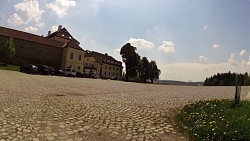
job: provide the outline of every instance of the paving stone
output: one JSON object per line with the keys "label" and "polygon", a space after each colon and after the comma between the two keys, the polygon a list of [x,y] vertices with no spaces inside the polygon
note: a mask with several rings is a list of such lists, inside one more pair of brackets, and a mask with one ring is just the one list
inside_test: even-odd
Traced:
{"label": "paving stone", "polygon": [[[0,135],[7,136],[13,140],[37,140],[41,139],[54,140],[101,140],[103,136],[107,140],[114,140],[111,136],[117,137],[120,140],[160,140],[160,136],[165,135],[164,133],[174,134],[174,136],[179,136],[174,129],[174,124],[171,119],[176,114],[175,110],[181,108],[187,103],[203,99],[226,98],[231,98],[230,92],[234,90],[234,87],[216,87],[213,89],[206,87],[172,86],[131,83],[117,81],[94,79],[58,77],[54,76],[29,75],[18,72],[0,70]],[[250,87],[242,87],[242,98],[250,91]],[[100,139],[93,136],[101,133]]]}

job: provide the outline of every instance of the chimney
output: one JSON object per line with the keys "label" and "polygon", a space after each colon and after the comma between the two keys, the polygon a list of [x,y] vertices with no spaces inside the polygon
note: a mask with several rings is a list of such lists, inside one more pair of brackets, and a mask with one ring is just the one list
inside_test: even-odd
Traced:
{"label": "chimney", "polygon": [[105,56],[108,56],[107,52],[106,54],[105,52]]}
{"label": "chimney", "polygon": [[47,35],[48,37],[51,33],[51,31],[48,31],[48,35]]}
{"label": "chimney", "polygon": [[62,29],[62,25],[59,25],[58,27],[58,31]]}

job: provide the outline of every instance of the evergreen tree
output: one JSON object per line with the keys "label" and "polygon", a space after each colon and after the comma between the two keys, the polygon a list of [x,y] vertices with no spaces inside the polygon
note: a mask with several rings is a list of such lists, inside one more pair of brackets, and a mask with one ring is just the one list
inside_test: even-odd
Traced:
{"label": "evergreen tree", "polygon": [[137,56],[135,50],[136,52],[136,47],[131,46],[131,44],[129,43],[125,44],[121,49],[120,53],[122,56],[124,64],[125,62],[126,70],[126,81],[128,81],[128,78],[131,77],[135,77],[136,75],[136,67],[138,62],[137,61]]}
{"label": "evergreen tree", "polygon": [[141,60],[141,69],[140,73],[141,71],[140,75],[140,79],[142,82],[146,82],[146,81],[149,77],[149,62],[147,58],[145,57],[144,56]]}

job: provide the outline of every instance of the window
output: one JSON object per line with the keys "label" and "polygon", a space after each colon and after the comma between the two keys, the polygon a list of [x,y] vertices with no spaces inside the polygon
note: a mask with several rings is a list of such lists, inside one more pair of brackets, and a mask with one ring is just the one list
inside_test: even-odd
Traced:
{"label": "window", "polygon": [[81,57],[82,57],[79,53],[79,58],[77,59],[81,61]]}
{"label": "window", "polygon": [[73,59],[74,58],[74,54],[72,53],[71,52],[70,59]]}
{"label": "window", "polygon": [[109,77],[111,75],[110,71],[109,73]]}
{"label": "window", "polygon": [[87,58],[87,61],[89,61],[89,58]]}
{"label": "window", "polygon": [[106,75],[106,72],[104,72],[104,75]]}
{"label": "window", "polygon": [[115,70],[115,67],[113,67],[113,70]]}
{"label": "window", "polygon": [[114,72],[113,75],[114,77]]}
{"label": "window", "polygon": [[118,72],[118,67],[117,70]]}
{"label": "window", "polygon": [[109,67],[109,70],[111,70],[111,67]]}
{"label": "window", "polygon": [[105,66],[105,69],[107,69],[107,66]]}
{"label": "window", "polygon": [[94,64],[92,64],[92,67],[94,67]]}
{"label": "window", "polygon": [[78,70],[82,69],[80,68],[82,67],[78,66]]}

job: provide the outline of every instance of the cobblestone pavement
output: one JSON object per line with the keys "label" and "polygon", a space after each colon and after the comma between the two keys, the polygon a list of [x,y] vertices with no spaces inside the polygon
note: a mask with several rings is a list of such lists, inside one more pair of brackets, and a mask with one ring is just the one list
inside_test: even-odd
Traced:
{"label": "cobblestone pavement", "polygon": [[[108,80],[102,80],[79,78],[72,78],[52,76],[47,76],[31,75],[10,71],[0,70],[0,141],[10,140],[13,141],[51,141],[55,140],[70,141],[127,141],[139,141],[150,140],[154,141],[177,140],[188,140],[176,131],[173,120],[173,116],[184,104],[197,100],[219,98],[233,98],[234,94],[234,87],[197,87],[157,85],[132,83]],[[245,97],[250,89],[249,87],[242,87],[242,97]]]}

